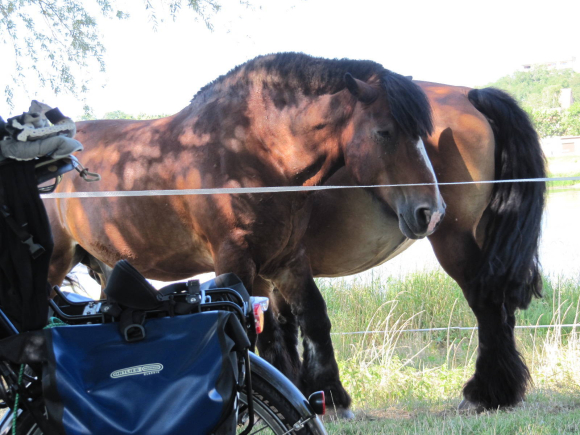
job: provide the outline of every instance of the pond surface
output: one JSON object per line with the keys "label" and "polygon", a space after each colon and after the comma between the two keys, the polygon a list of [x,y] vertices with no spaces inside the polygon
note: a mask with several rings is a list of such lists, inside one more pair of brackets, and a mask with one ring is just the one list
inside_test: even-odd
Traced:
{"label": "pond surface", "polygon": [[[542,224],[542,233],[540,249],[540,260],[544,274],[553,276],[558,275],[573,277],[580,277],[580,189],[552,190],[548,196]],[[427,240],[420,240],[396,258],[374,269],[374,274],[399,276],[416,271],[433,270],[440,267]],[[369,272],[365,272],[362,276],[367,276]]]}

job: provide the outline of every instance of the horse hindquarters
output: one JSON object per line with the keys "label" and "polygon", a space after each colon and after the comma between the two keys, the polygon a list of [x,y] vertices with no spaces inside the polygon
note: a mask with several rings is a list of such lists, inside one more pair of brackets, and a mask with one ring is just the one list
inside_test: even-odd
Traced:
{"label": "horse hindquarters", "polygon": [[[479,353],[473,378],[468,381],[464,389],[465,398],[470,402],[488,408],[514,405],[523,399],[531,377],[523,359],[516,349],[514,336],[515,310],[527,308],[533,295],[540,296],[542,285],[538,261],[538,250],[541,220],[546,190],[544,182],[523,182],[517,183],[499,183],[494,185],[490,202],[481,225],[485,225],[483,244],[478,264],[467,283],[469,290],[466,295],[477,318],[479,327]],[[496,89],[489,88],[481,90],[470,90],[468,97],[472,104],[489,119],[496,140],[495,164],[496,180],[545,178],[545,162],[537,135],[526,114],[509,95]]]}

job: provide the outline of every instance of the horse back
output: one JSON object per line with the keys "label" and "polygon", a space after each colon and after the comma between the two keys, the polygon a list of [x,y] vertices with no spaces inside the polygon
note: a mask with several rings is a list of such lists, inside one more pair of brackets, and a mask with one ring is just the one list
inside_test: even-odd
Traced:
{"label": "horse back", "polygon": [[[207,238],[199,230],[207,206],[205,197],[176,196],[139,196],[118,198],[54,199],[46,200],[57,248],[53,261],[55,271],[52,275],[59,278],[67,272],[66,265],[73,263],[78,247],[112,267],[119,259],[128,259],[151,278],[163,280],[174,280],[213,270],[213,261]],[[193,188],[199,187],[200,179],[192,163],[192,155],[185,153],[175,155],[176,131],[168,128],[175,117],[138,121],[130,120],[97,120],[77,123],[77,138],[86,147],[78,157],[86,168],[101,175],[101,181],[87,184],[79,177],[66,177],[58,188],[59,192],[128,191]]]}
{"label": "horse back", "polygon": [[[433,110],[435,130],[431,136],[424,138],[426,148],[436,174],[439,183],[455,183],[481,181],[490,181],[495,179],[495,148],[496,144],[493,131],[486,117],[473,106],[467,96],[470,89],[465,87],[459,87],[427,82],[417,82],[427,95]],[[460,184],[439,186],[447,205],[446,218],[447,225],[452,225],[454,231],[474,231],[488,206],[492,191],[492,184]]]}

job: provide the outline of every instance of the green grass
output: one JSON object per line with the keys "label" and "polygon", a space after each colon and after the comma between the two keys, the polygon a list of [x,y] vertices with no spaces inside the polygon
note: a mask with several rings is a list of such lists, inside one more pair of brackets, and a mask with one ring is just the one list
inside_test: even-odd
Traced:
{"label": "green grass", "polygon": [[[382,277],[365,280],[320,279],[318,283],[327,303],[329,315],[333,324],[333,340],[343,382],[353,399],[353,409],[358,416],[354,422],[329,422],[329,433],[361,434],[365,433],[434,433],[510,433],[517,434],[580,433],[580,331],[572,328],[558,328],[559,324],[579,322],[580,279],[556,277],[544,280],[544,298],[533,301],[530,309],[517,313],[517,325],[552,325],[544,329],[516,330],[518,348],[526,360],[535,381],[525,404],[513,410],[475,415],[458,414],[455,410],[461,399],[462,386],[473,373],[477,349],[477,331],[452,331],[448,326],[475,326],[475,319],[456,283],[442,271],[414,273],[402,278]],[[406,332],[407,329],[447,328],[437,332]],[[339,335],[335,333],[354,331],[381,331],[356,335]]]}
{"label": "green grass", "polygon": [[473,434],[492,434],[513,435],[528,434],[532,435],[551,434],[580,434],[580,403],[570,400],[566,397],[562,397],[563,404],[553,404],[552,402],[540,400],[513,410],[475,414],[461,414],[452,409],[436,412],[424,412],[408,413],[392,409],[372,412],[367,414],[363,413],[353,422],[325,422],[325,426],[329,434],[350,434],[354,435],[383,434],[420,434],[424,435]]}

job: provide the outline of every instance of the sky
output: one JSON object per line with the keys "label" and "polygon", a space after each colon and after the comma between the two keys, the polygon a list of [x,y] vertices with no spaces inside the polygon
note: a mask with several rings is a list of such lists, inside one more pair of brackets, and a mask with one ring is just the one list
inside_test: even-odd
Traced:
{"label": "sky", "polygon": [[[574,56],[580,59],[580,36],[578,32],[579,0],[553,0],[546,2],[491,0],[485,2],[445,0],[429,1],[334,0],[250,0],[250,7],[240,4],[239,0],[221,0],[222,10],[213,17],[214,31],[209,31],[193,12],[184,10],[175,22],[168,18],[154,32],[142,2],[119,1],[131,15],[130,20],[100,19],[102,39],[107,51],[104,58],[107,66],[105,74],[90,70],[92,82],[85,100],[98,118],[107,112],[119,110],[132,114],[173,114],[185,107],[200,88],[237,65],[262,54],[287,51],[296,51],[327,58],[369,59],[380,63],[387,68],[416,79],[465,86],[482,86],[519,69],[522,64],[567,59]],[[4,100],[0,98],[0,116],[7,117],[26,111],[32,99],[38,99],[73,117],[80,117],[84,103],[79,98],[63,94],[55,95],[48,89],[35,88],[31,86],[16,91],[14,98],[15,108],[11,111]],[[0,90],[8,82],[13,64],[7,47],[0,44]]]}

